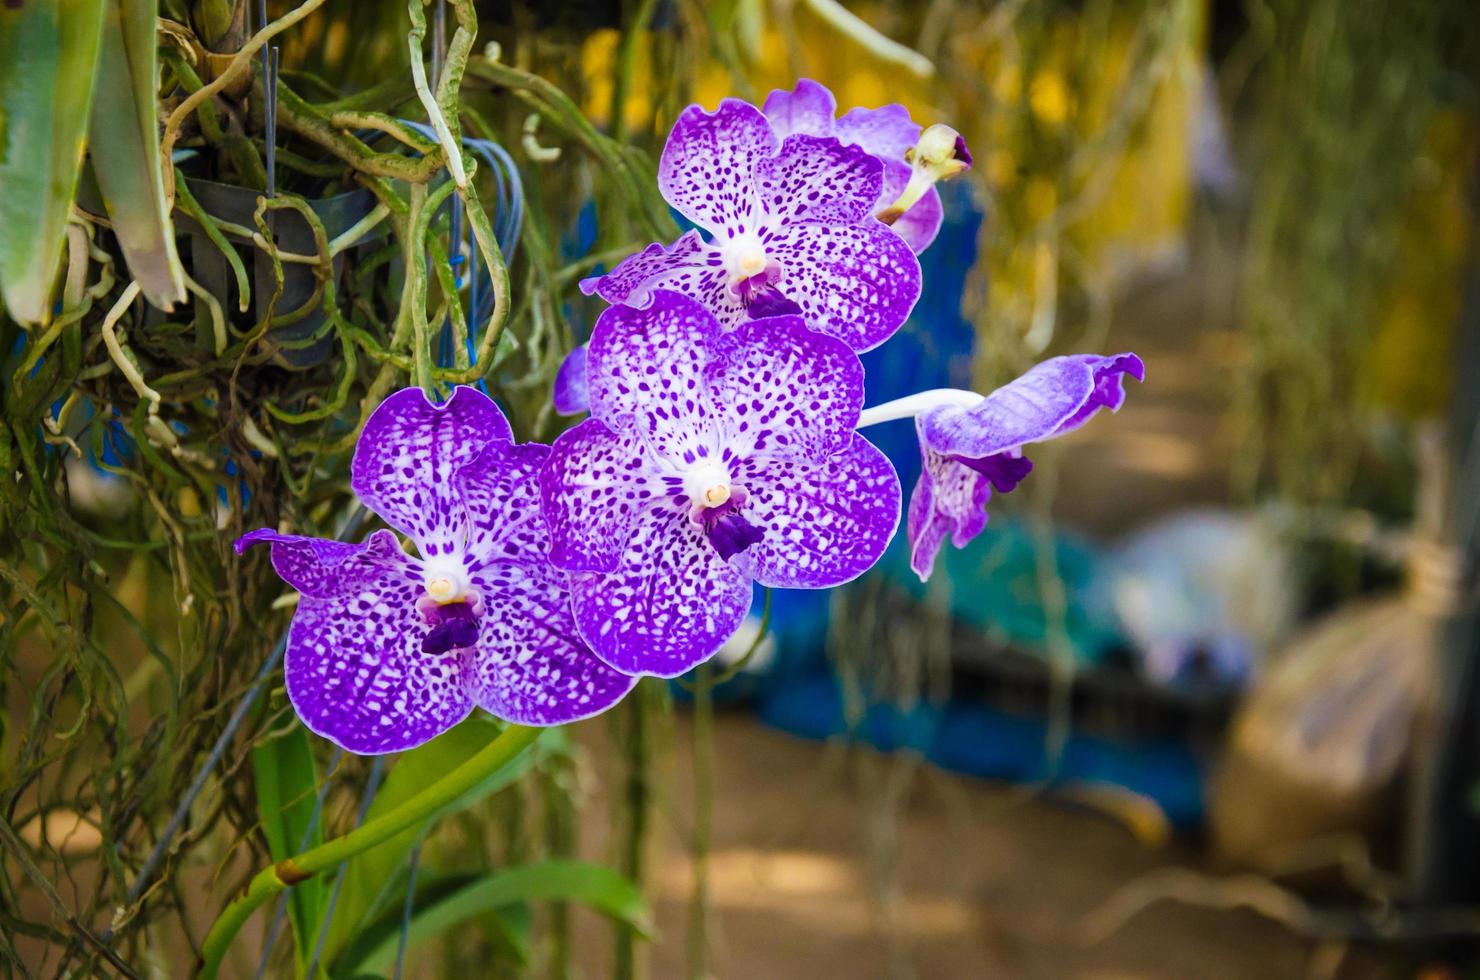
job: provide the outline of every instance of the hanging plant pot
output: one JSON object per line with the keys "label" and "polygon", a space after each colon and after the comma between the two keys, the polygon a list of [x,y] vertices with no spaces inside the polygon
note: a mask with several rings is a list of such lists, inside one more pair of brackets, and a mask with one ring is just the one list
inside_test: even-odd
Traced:
{"label": "hanging plant pot", "polygon": [[[316,266],[296,261],[282,261],[282,287],[274,303],[275,281],[273,258],[250,238],[228,226],[253,229],[261,191],[196,178],[186,178],[187,187],[206,214],[226,225],[220,231],[243,259],[251,279],[251,296],[247,311],[242,314],[236,280],[229,262],[199,223],[177,207],[175,214],[177,229],[189,239],[187,251],[195,280],[248,326],[261,322],[271,302],[274,325],[270,334],[279,347],[278,360],[290,368],[306,368],[323,362],[336,346],[332,333],[321,331],[327,317],[317,300],[320,295]],[[358,188],[332,196],[305,200],[330,240],[350,229],[372,212],[377,200],[369,190]],[[318,254],[313,229],[303,215],[288,207],[265,212],[265,221],[280,252],[302,255]],[[386,225],[372,229],[354,245],[357,250],[385,238]],[[331,259],[335,280],[343,273],[343,252]]]}

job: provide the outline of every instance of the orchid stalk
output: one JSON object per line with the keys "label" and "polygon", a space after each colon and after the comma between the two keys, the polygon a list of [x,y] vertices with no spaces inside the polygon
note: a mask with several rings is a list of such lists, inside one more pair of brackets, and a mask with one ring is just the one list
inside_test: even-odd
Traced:
{"label": "orchid stalk", "polygon": [[340,837],[259,871],[250,882],[245,893],[228,905],[214,923],[203,944],[199,976],[207,980],[216,977],[227,949],[252,913],[287,888],[333,868],[409,828],[420,825],[519,757],[538,737],[541,729],[511,724],[482,750],[407,802]]}

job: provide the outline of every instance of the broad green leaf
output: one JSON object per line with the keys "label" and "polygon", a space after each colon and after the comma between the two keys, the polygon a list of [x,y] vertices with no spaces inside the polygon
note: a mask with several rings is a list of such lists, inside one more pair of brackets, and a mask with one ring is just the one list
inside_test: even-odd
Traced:
{"label": "broad green leaf", "polygon": [[[347,863],[345,881],[324,941],[323,962],[332,964],[368,916],[372,916],[400,871],[415,844],[426,831],[426,826],[411,828],[358,855]],[[498,735],[501,725],[485,716],[475,715],[432,741],[400,755],[377,794],[366,816],[367,821],[400,805],[477,753]],[[542,734],[533,751],[527,752],[467,794],[430,818],[428,824],[442,815],[463,810],[521,777],[543,752],[548,752],[563,742],[564,734],[555,728]]]}
{"label": "broad green leaf", "polygon": [[82,157],[102,25],[103,0],[15,0],[0,5],[0,295],[13,318],[24,325],[49,319],[51,296],[61,260],[64,237]]}
{"label": "broad green leaf", "polygon": [[[318,780],[310,739],[302,725],[292,728],[287,734],[255,747],[252,752],[259,817],[273,860],[280,861],[322,843],[322,814],[316,819]],[[300,962],[306,961],[322,915],[326,887],[322,876],[315,876],[301,882],[288,891],[289,915]]]}
{"label": "broad green leaf", "polygon": [[[604,866],[578,861],[555,860],[508,869],[488,876],[459,876],[434,881],[418,888],[407,936],[408,949],[479,916],[500,912],[533,901],[566,901],[584,904],[645,936],[651,936],[651,916],[637,887],[618,873]],[[402,921],[400,913],[385,914],[362,930],[337,966],[336,975],[382,971],[394,962]]]}
{"label": "broad green leaf", "polygon": [[87,145],[97,182],[130,273],[150,303],[166,311],[186,298],[183,269],[177,254],[173,226],[166,205],[156,109],[157,63],[157,0],[106,0],[103,29]]}

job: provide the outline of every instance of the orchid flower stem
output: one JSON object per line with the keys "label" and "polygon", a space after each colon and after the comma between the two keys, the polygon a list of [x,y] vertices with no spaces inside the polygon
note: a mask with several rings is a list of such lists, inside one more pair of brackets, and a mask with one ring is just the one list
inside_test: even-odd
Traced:
{"label": "orchid flower stem", "polygon": [[912,418],[938,407],[949,406],[968,408],[982,401],[984,396],[974,392],[958,389],[934,389],[921,392],[865,409],[861,412],[856,428],[860,429],[877,424],[904,418]]}
{"label": "orchid flower stem", "polygon": [[541,729],[511,724],[482,750],[407,802],[320,846],[261,870],[250,882],[245,893],[229,904],[217,919],[204,941],[200,976],[209,980],[217,975],[230,944],[252,913],[286,888],[332,868],[407,829],[420,824],[514,760],[534,743]]}

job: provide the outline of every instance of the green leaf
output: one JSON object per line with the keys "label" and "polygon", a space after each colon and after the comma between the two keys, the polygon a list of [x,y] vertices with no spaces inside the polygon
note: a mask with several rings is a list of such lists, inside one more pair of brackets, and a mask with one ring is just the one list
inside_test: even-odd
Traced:
{"label": "green leaf", "polygon": [[[259,816],[273,861],[280,861],[323,843],[322,815],[315,819],[318,780],[309,735],[301,725],[292,728],[287,734],[255,747],[252,752]],[[288,892],[289,914],[300,964],[306,961],[322,915],[326,886],[322,876],[314,876],[297,884]]]}
{"label": "green leaf", "polygon": [[[518,759],[436,814],[420,827],[407,830],[347,861],[345,879],[324,943],[323,961],[332,965],[367,917],[373,916],[417,842],[433,820],[448,813],[463,810],[518,779],[542,756],[562,744],[565,736],[559,729],[546,729],[532,751],[522,753]],[[486,716],[476,714],[434,740],[400,755],[378,792],[365,818],[370,820],[401,805],[478,752],[497,736],[502,726]]]}
{"label": "green leaf", "polygon": [[[481,915],[512,912],[522,904],[535,901],[566,901],[584,904],[651,939],[651,916],[636,885],[609,868],[581,861],[555,860],[513,868],[485,876],[458,875],[434,880],[418,888],[407,938],[408,949]],[[335,971],[336,976],[384,970],[394,962],[402,921],[401,913],[396,910],[377,919],[361,931]],[[505,925],[515,921],[504,915]]]}
{"label": "green leaf", "polygon": [[178,257],[173,226],[166,205],[156,106],[156,90],[158,73],[156,36],[157,0],[106,0],[88,143],[96,179],[129,271],[150,303],[166,311],[186,298],[183,269]]}
{"label": "green leaf", "polygon": [[81,161],[103,18],[103,0],[23,0],[0,5],[0,232],[0,294],[12,317],[23,325],[44,322],[51,314],[51,299]]}

